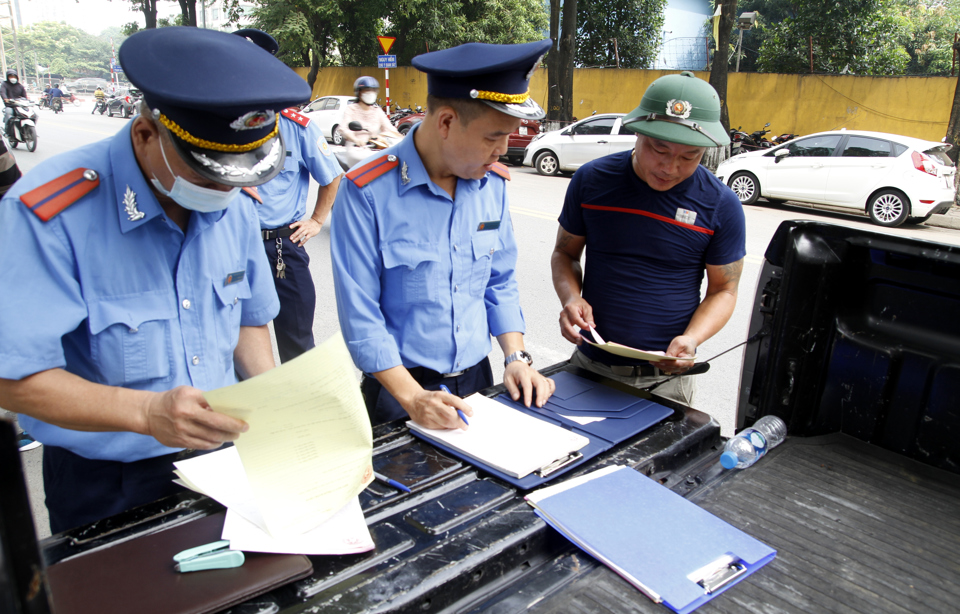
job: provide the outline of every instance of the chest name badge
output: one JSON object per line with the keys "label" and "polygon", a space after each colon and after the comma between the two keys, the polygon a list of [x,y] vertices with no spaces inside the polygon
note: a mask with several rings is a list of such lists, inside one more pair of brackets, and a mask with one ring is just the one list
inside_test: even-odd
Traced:
{"label": "chest name badge", "polygon": [[696,212],[688,210],[682,208],[678,208],[676,213],[675,220],[682,223],[690,225],[694,224],[697,216]]}
{"label": "chest name badge", "polygon": [[499,220],[495,220],[491,221],[485,221],[480,223],[477,230],[480,231],[491,230],[495,230],[500,227],[501,221]]}
{"label": "chest name badge", "polygon": [[227,275],[224,281],[224,287],[232,284],[241,282],[245,277],[245,269],[240,271],[234,272]]}

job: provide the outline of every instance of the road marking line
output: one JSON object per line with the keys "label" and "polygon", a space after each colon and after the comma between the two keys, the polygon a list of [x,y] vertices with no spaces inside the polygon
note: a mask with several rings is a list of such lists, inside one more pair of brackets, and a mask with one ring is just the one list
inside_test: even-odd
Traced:
{"label": "road marking line", "polygon": [[550,214],[535,210],[518,207],[511,205],[510,208],[511,213],[516,213],[521,215],[554,221],[556,221],[559,216],[558,214]]}

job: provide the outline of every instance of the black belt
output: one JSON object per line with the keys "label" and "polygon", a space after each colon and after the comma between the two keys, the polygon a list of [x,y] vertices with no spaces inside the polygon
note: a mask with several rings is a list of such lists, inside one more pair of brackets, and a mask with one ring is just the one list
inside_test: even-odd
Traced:
{"label": "black belt", "polygon": [[272,240],[278,238],[287,237],[293,234],[296,229],[293,229],[288,226],[266,230],[261,230],[263,240]]}
{"label": "black belt", "polygon": [[408,370],[413,378],[422,385],[425,381],[451,378],[455,378],[468,372],[473,367],[469,367],[460,371],[449,373],[441,373],[425,367],[421,367],[410,367]]}
{"label": "black belt", "polygon": [[615,375],[626,377],[646,377],[651,376],[658,377],[668,375],[661,371],[658,367],[650,364],[644,365],[629,366],[625,365],[607,365]]}

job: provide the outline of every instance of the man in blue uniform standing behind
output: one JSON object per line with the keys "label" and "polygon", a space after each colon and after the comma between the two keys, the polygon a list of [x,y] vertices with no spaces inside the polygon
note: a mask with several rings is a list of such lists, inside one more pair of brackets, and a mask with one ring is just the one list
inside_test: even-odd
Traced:
{"label": "man in blue uniform standing behind", "polygon": [[496,337],[505,357],[504,383],[514,399],[542,406],[554,389],[554,383],[532,368],[532,357],[523,346],[524,323],[515,273],[517,249],[504,185],[510,173],[496,160],[506,152],[508,135],[519,126],[520,118],[543,118],[544,112],[528,94],[529,79],[552,44],[549,40],[517,45],[468,44],[419,56],[412,63],[428,75],[428,115],[403,141],[349,171],[338,195],[331,223],[331,249],[340,326],[355,364],[364,372],[363,392],[374,424],[408,416],[429,428],[467,428],[454,409],[473,415],[463,397],[493,384],[489,358],[491,334]]}
{"label": "man in blue uniform standing behind", "polygon": [[[642,389],[663,381],[655,393],[690,406],[694,397],[693,375],[664,381],[669,375],[683,373],[692,367],[698,346],[719,331],[733,314],[745,252],[745,225],[743,210],[735,194],[699,163],[707,148],[729,144],[729,138],[720,121],[720,100],[712,86],[688,72],[659,78],[648,87],[639,106],[623,118],[624,127],[639,134],[633,150],[605,156],[582,166],[569,184],[551,262],[554,285],[563,307],[560,317],[561,334],[577,346],[570,363]],[[604,340],[643,350],[659,350],[678,360],[650,362],[615,355],[584,343],[578,328],[587,332],[593,325]],[[701,301],[700,290],[705,270],[707,279],[706,294]],[[585,271],[579,264],[584,250],[588,251]]]}
{"label": "man in blue uniform standing behind", "polygon": [[[143,31],[125,40],[118,57],[130,81],[143,91],[142,114],[111,138],[48,160],[20,180],[0,202],[0,369],[0,405],[19,414],[22,425],[44,444],[44,485],[53,533],[88,523],[177,491],[171,480],[172,462],[182,449],[214,449],[247,429],[244,422],[210,411],[201,392],[237,382],[236,372],[247,378],[274,367],[267,323],[278,313],[278,302],[262,245],[254,201],[239,190],[270,180],[283,166],[283,145],[276,119],[279,110],[309,98],[307,83],[271,55],[233,35],[204,29],[174,27]],[[239,72],[259,74],[262,87],[250,88]]]}
{"label": "man in blue uniform standing behind", "polygon": [[[316,290],[309,267],[310,259],[305,247],[306,242],[319,233],[333,205],[342,173],[318,125],[293,107],[282,111],[278,119],[286,150],[283,168],[275,178],[259,187],[260,203],[258,209],[264,246],[273,271],[275,285],[280,302],[280,311],[273,323],[280,360],[285,362],[314,347],[313,326],[316,303]],[[267,33],[257,29],[240,29],[233,33],[253,42],[273,55],[280,49],[277,41]],[[310,216],[306,218],[306,205],[311,175],[319,184],[317,199]]]}

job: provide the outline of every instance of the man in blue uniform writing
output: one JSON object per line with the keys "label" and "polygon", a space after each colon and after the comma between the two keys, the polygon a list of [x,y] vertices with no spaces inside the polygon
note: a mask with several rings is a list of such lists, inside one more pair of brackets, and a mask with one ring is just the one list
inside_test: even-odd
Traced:
{"label": "man in blue uniform writing", "polygon": [[544,112],[528,95],[529,78],[552,43],[548,40],[518,45],[469,44],[418,56],[412,63],[428,75],[428,115],[403,141],[348,172],[338,195],[331,222],[331,249],[340,326],[356,366],[364,372],[363,391],[374,424],[409,416],[423,426],[434,428],[466,428],[455,410],[473,413],[462,397],[493,384],[489,359],[491,334],[496,337],[505,357],[504,383],[515,400],[542,405],[554,390],[553,382],[535,371],[523,341],[524,324],[515,274],[517,248],[509,213],[505,182],[510,174],[496,159],[507,151],[507,136],[517,128],[521,118],[542,118]]}
{"label": "man in blue uniform writing", "polygon": [[[281,172],[272,180],[260,186],[258,190],[262,200],[258,207],[265,250],[274,272],[274,282],[280,302],[280,311],[273,324],[280,361],[285,362],[314,347],[313,325],[316,306],[316,290],[309,267],[310,259],[305,247],[307,242],[319,233],[332,208],[342,173],[318,125],[293,107],[282,111],[278,118],[279,126],[285,145],[285,161]],[[275,55],[279,49],[277,41],[267,33],[257,29],[249,28],[233,32]],[[318,193],[311,215],[305,215],[311,176],[319,183]]]}
{"label": "man in blue uniform writing", "polygon": [[[734,311],[745,252],[744,212],[736,196],[699,163],[707,147],[722,146],[730,141],[720,121],[720,101],[712,86],[688,73],[661,77],[648,87],[639,106],[623,118],[623,126],[639,134],[633,150],[603,157],[581,166],[568,187],[551,264],[555,289],[563,307],[560,316],[561,334],[577,346],[570,363],[643,389],[690,368],[699,345],[722,329]],[[579,329],[587,332],[593,326],[604,340],[643,350],[659,350],[676,359],[651,363],[606,352],[583,342]],[[694,397],[693,375],[671,379],[656,389],[657,394],[690,406]],[[705,269],[708,287],[701,301],[700,291]],[[581,270],[580,260],[585,248],[587,253],[586,268]]]}
{"label": "man in blue uniform writing", "polygon": [[[130,81],[143,91],[142,114],[112,138],[49,159],[19,181],[0,202],[0,381],[0,405],[21,415],[20,421],[44,446],[44,485],[53,533],[88,523],[175,492],[171,479],[172,462],[183,449],[209,450],[236,439],[247,428],[244,422],[210,411],[202,393],[274,367],[267,323],[278,313],[278,301],[260,236],[255,200],[242,191],[271,179],[283,165],[285,151],[276,120],[279,110],[309,98],[309,86],[291,70],[264,51],[229,33],[175,27],[143,31],[125,40],[118,57]],[[263,87],[249,88],[237,72],[260,74]]]}

